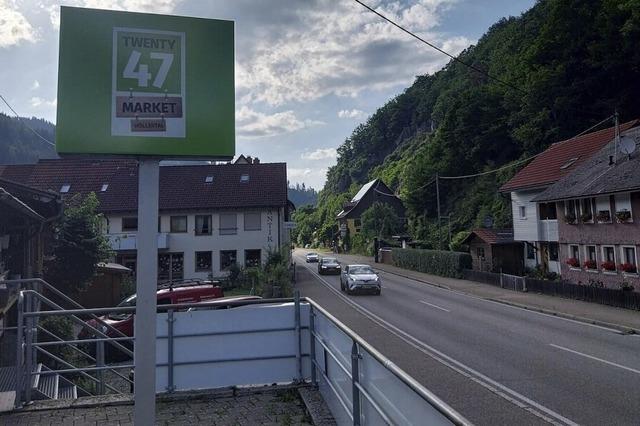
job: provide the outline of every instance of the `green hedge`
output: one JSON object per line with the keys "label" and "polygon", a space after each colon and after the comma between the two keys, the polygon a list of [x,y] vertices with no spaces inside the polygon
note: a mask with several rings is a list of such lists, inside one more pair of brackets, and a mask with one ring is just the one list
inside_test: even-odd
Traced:
{"label": "green hedge", "polygon": [[472,263],[471,256],[467,253],[447,251],[414,249],[398,249],[392,249],[392,256],[393,264],[398,267],[441,276],[457,278],[463,278],[463,269],[471,269]]}

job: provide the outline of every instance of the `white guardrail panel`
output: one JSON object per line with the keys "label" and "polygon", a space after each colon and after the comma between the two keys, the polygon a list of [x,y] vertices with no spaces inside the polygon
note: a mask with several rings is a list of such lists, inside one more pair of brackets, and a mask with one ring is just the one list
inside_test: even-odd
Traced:
{"label": "white guardrail panel", "polygon": [[[174,312],[173,348],[174,372],[174,390],[208,389],[236,385],[255,385],[279,383],[290,383],[298,377],[296,358],[298,338],[295,328],[295,309],[293,303],[269,305],[252,305],[220,310],[205,310]],[[168,384],[168,361],[168,313],[157,314],[157,341],[156,358],[158,366],[156,376],[156,392],[166,392]],[[302,350],[302,366],[303,378],[310,378],[309,341],[309,304],[301,304]],[[286,328],[290,330],[268,331]]]}
{"label": "white guardrail panel", "polygon": [[[318,371],[317,379],[320,392],[339,425],[352,423],[351,413],[352,401],[352,384],[350,376],[351,368],[351,361],[352,339],[322,314],[316,310],[315,323],[316,343],[315,348]],[[327,345],[328,350],[322,344]],[[333,355],[328,354],[329,350]]]}
{"label": "white guardrail panel", "polygon": [[[361,356],[359,368],[359,377],[360,383],[377,406],[397,425],[452,425],[451,421],[449,420],[435,408],[429,404],[372,356],[361,348],[360,352]],[[387,424],[366,396],[361,394],[361,408],[362,412],[361,425],[383,425]]]}

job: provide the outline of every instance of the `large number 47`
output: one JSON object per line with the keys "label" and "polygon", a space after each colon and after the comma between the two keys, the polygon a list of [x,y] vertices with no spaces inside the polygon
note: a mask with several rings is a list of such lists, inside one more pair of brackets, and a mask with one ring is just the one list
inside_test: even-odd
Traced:
{"label": "large number 47", "polygon": [[[139,51],[133,50],[123,71],[123,77],[125,78],[138,79],[138,87],[148,87],[148,83],[152,76],[149,72],[147,64],[139,64],[141,54]],[[162,61],[157,74],[152,84],[158,88],[162,88],[172,64],[174,58],[173,54],[154,52],[150,52],[150,59],[157,59]],[[136,72],[136,66],[138,69]]]}

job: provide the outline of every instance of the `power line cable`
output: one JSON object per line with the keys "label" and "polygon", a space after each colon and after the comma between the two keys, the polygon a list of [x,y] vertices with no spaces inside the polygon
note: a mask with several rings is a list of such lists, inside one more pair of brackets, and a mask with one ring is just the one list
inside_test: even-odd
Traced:
{"label": "power line cable", "polygon": [[357,3],[399,29],[434,49],[450,58],[454,61],[459,63],[499,83],[524,94],[528,94],[525,90],[513,84],[494,76],[472,64],[466,62],[451,54],[437,46],[419,36],[413,32],[403,27],[384,15],[380,13],[366,4],[359,0],[353,0]]}
{"label": "power line cable", "polygon": [[19,115],[15,110],[1,94],[0,93],[0,98],[15,115],[21,123],[37,136],[43,141],[48,144],[55,147],[55,143],[50,141],[41,135],[24,121],[24,118],[20,116]]}

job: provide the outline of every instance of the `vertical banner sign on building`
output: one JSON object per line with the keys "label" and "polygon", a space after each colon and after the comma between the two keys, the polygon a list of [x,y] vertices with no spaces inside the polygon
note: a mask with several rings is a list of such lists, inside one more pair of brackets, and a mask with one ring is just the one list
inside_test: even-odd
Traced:
{"label": "vertical banner sign on building", "polygon": [[231,21],[62,7],[61,14],[57,133],[57,151],[62,154],[120,155],[151,156],[162,158],[204,157],[209,158],[231,158],[235,154],[234,89],[234,25]]}

